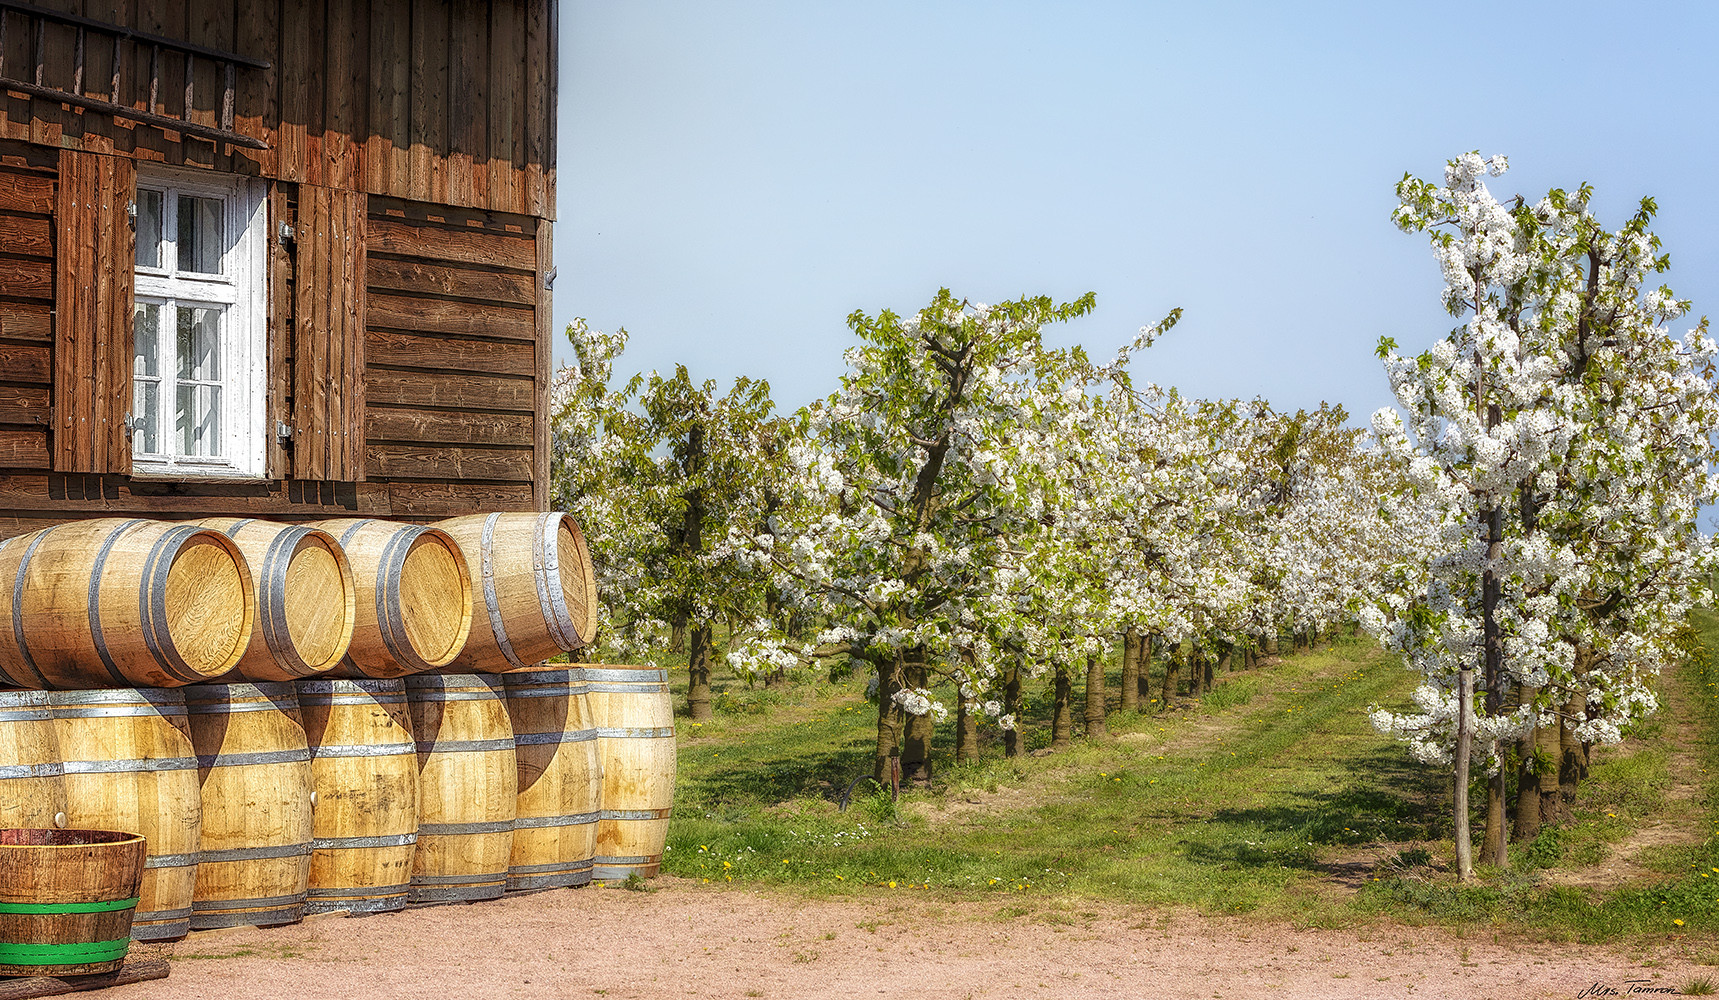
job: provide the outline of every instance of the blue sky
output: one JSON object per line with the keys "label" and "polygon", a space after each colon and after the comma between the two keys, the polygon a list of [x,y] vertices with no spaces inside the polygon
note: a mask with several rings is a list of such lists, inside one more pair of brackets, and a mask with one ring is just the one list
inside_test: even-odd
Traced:
{"label": "blue sky", "polygon": [[558,332],[575,316],[632,333],[625,372],[685,364],[696,378],[766,377],[784,409],[834,390],[853,309],[915,311],[942,285],[981,302],[1045,293],[1063,300],[1096,291],[1097,311],[1050,334],[1105,354],[1177,305],[1185,320],[1137,363],[1138,375],[1201,396],[1264,396],[1283,408],[1341,402],[1359,419],[1392,400],[1372,348],[1382,334],[1418,351],[1452,326],[1438,305],[1439,273],[1425,242],[1390,225],[1394,183],[1406,172],[1437,178],[1447,158],[1470,149],[1510,155],[1513,169],[1491,185],[1500,196],[1593,181],[1601,218],[1617,224],[1644,194],[1656,197],[1672,287],[1701,313],[1719,313],[1719,194],[1715,8],[1699,5],[1511,4],[1486,9],[1400,4],[1304,4],[668,2],[563,0],[554,320]]}

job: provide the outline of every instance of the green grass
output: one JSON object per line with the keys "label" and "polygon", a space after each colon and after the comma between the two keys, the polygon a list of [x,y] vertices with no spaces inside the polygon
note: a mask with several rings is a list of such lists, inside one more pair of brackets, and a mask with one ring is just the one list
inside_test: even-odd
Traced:
{"label": "green grass", "polygon": [[[680,769],[665,872],[711,883],[771,887],[807,894],[909,893],[998,899],[999,908],[1087,899],[1274,916],[1305,925],[1344,925],[1376,920],[1517,926],[1550,936],[1596,939],[1641,932],[1719,928],[1719,871],[1719,839],[1658,852],[1652,863],[1663,879],[1599,895],[1547,883],[1546,875],[1600,862],[1638,823],[1666,815],[1670,757],[1663,730],[1644,731],[1618,752],[1598,751],[1573,823],[1513,848],[1513,865],[1461,886],[1446,871],[1452,855],[1448,776],[1414,761],[1401,745],[1376,733],[1365,719],[1369,706],[1405,707],[1414,680],[1396,661],[1365,640],[1340,640],[1336,645],[1247,672],[1220,675],[1214,691],[1171,712],[1112,714],[1110,742],[1088,743],[1046,757],[1005,759],[992,731],[980,762],[953,763],[953,725],[939,726],[931,788],[905,791],[899,804],[862,779],[846,813],[836,803],[855,779],[870,772],[876,715],[856,678],[765,691],[719,680],[716,719],[702,725],[680,723]],[[1679,674],[1681,699],[1700,689],[1701,760],[1719,772],[1719,686],[1719,672],[1704,662]],[[1048,745],[1049,694],[1041,688],[1028,697],[1024,737],[1029,749]],[[1719,793],[1712,783],[1694,821],[1703,823]],[[1700,622],[1719,650],[1719,618]]]}

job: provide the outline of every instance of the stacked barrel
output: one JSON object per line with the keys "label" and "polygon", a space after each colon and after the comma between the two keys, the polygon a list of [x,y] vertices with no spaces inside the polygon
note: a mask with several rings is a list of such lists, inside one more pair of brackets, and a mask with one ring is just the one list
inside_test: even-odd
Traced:
{"label": "stacked barrel", "polygon": [[71,522],[0,542],[0,661],[0,827],[91,828],[141,833],[146,844],[133,937],[173,939],[192,929],[287,923],[318,912],[380,913],[414,903],[469,901],[657,871],[672,791],[673,743],[665,676],[656,670],[541,663],[589,642],[598,611],[591,562],[579,526],[564,513],[492,513],[421,525],[361,518],[292,525],[238,517],[177,524],[128,518]]}

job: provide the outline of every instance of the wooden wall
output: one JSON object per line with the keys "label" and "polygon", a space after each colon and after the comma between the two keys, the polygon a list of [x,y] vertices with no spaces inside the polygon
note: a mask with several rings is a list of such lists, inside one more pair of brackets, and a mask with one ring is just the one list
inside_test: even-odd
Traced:
{"label": "wooden wall", "polygon": [[[117,158],[0,141],[0,538],[79,516],[191,517],[244,514],[292,521],[356,515],[425,520],[479,511],[540,509],[547,501],[548,298],[540,276],[549,269],[549,223],[531,216],[441,206],[302,184],[276,183],[270,192],[269,427],[285,424],[291,435],[271,437],[266,481],[238,483],[169,482],[129,478],[129,448],[100,417],[130,410],[130,332],[130,282],[86,281],[86,275],[129,274],[130,241],[100,239],[86,217],[119,204]],[[103,267],[102,257],[122,258],[122,267]]]}
{"label": "wooden wall", "polygon": [[[0,92],[0,138],[178,164],[195,165],[374,195],[547,218],[554,217],[556,0],[34,0],[39,5],[269,61],[269,70],[238,68],[235,89],[235,131],[267,141],[268,151],[234,148],[38,98]],[[142,109],[149,103],[149,49],[122,44],[119,103]],[[71,27],[50,25],[45,33],[45,85],[72,88],[74,32]],[[192,121],[218,126],[223,84],[214,64],[200,61],[193,70]],[[7,75],[29,79],[35,62],[20,17],[10,14],[3,55]],[[83,93],[111,101],[111,45],[89,44]],[[177,117],[184,111],[183,60],[162,58],[158,112]]]}

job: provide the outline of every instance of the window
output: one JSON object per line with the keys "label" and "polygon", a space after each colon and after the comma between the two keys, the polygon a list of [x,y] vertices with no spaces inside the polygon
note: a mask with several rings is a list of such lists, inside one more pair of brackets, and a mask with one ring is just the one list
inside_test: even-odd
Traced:
{"label": "window", "polygon": [[185,478],[263,478],[266,437],[266,207],[262,182],[201,172],[146,171],[140,163],[135,204],[136,258],[134,326],[134,412],[131,422],[134,475]]}

